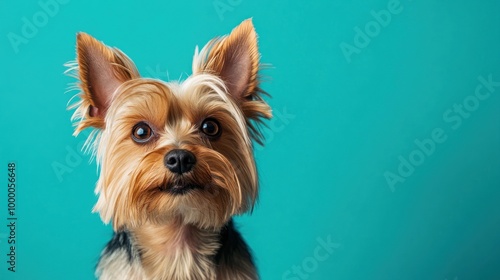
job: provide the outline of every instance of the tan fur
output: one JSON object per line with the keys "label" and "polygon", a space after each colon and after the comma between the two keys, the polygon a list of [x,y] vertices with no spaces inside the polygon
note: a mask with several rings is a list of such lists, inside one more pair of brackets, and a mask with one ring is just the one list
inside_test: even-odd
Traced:
{"label": "tan fur", "polygon": [[[238,121],[242,118],[236,108],[211,90],[216,90],[199,83],[194,84],[201,88],[188,87],[186,92],[173,94],[166,84],[158,81],[141,79],[127,82],[122,85],[120,93],[109,108],[106,118],[107,129],[103,130],[99,140],[97,155],[101,165],[101,173],[96,190],[100,195],[94,211],[99,212],[106,223],[113,218],[114,229],[118,229],[129,224],[137,226],[149,218],[161,222],[173,215],[182,215],[186,221],[204,228],[222,226],[232,215],[244,212],[252,206],[257,194],[257,177],[247,133]],[[207,188],[203,191],[195,192],[182,196],[172,196],[162,193],[158,188],[172,180],[173,174],[166,172],[163,162],[164,155],[173,148],[183,148],[192,151],[199,160],[194,171],[185,180],[192,180]],[[214,117],[224,124],[224,137],[212,143],[201,138],[195,126],[208,116]],[[138,146],[130,137],[130,129],[139,121],[147,121],[157,132],[158,138],[153,145]],[[175,120],[175,126],[167,125],[171,120]],[[235,167],[242,171],[238,177]],[[224,155],[218,152],[224,150]]]}
{"label": "tan fur", "polygon": [[212,279],[216,279],[215,269],[211,262],[211,258],[216,252],[219,246],[217,242],[217,232],[202,230],[185,223],[180,219],[164,225],[148,225],[136,229],[134,233],[137,239],[140,248],[144,250],[142,261],[143,266],[149,279],[193,280]]}
{"label": "tan fur", "polygon": [[[76,135],[87,127],[104,128],[104,123],[103,116],[106,112],[106,109],[109,105],[114,92],[118,85],[125,81],[139,77],[138,71],[132,61],[122,52],[115,48],[109,48],[89,35],[84,33],[79,33],[77,37],[77,64],[70,64],[70,70],[77,71],[74,75],[78,75],[82,92],[80,95],[80,101],[70,107],[70,109],[76,109],[72,119],[75,120],[80,120],[75,131]],[[108,81],[105,87],[111,92],[107,94],[110,98],[97,98],[93,88],[102,84],[97,82],[94,76],[98,73],[104,74]],[[101,107],[101,113],[96,116],[90,116],[89,112],[92,107]]]}
{"label": "tan fur", "polygon": [[[239,104],[242,111],[246,118],[247,124],[252,136],[258,143],[262,144],[262,135],[254,122],[260,123],[262,118],[271,118],[271,109],[263,100],[261,94],[264,93],[259,86],[260,82],[258,73],[260,68],[259,60],[260,56],[258,51],[257,38],[251,19],[247,19],[232,31],[230,35],[214,39],[203,48],[200,53],[196,50],[193,62],[193,73],[211,73],[220,77],[225,81],[229,91],[233,90],[232,96],[237,96],[235,99]],[[241,57],[245,57],[232,69],[225,69],[232,60]],[[240,75],[236,79],[241,80],[236,83],[227,82],[227,80],[235,79],[234,75]]]}
{"label": "tan fur", "polygon": [[[220,245],[217,238],[221,227],[234,215],[244,213],[252,208],[258,196],[258,181],[253,155],[251,139],[262,141],[257,124],[263,118],[271,118],[270,107],[262,100],[258,77],[259,59],[256,34],[250,19],[233,30],[230,35],[211,41],[200,53],[196,52],[193,64],[193,76],[179,83],[140,78],[132,61],[118,49],[109,48],[87,34],[79,34],[77,40],[77,64],[71,65],[80,81],[80,100],[69,108],[76,108],[73,118],[76,122],[75,134],[88,127],[96,128],[88,142],[94,149],[101,171],[95,190],[99,197],[94,209],[106,223],[111,222],[115,230],[127,229],[132,233],[136,246],[141,250],[141,261],[124,270],[121,266],[126,255],[106,256],[100,263],[98,273],[101,279],[257,279],[255,268],[243,262],[238,272],[214,265],[212,259]],[[197,161],[193,170],[181,176],[168,171],[164,164],[164,157],[171,149],[187,149],[196,156]],[[155,135],[147,144],[137,144],[131,137],[132,128],[139,122],[146,122],[152,129]],[[216,140],[210,140],[200,132],[199,127],[205,118],[215,118],[221,124],[222,136]],[[182,195],[174,195],[165,191],[166,187],[179,180],[203,187]]]}

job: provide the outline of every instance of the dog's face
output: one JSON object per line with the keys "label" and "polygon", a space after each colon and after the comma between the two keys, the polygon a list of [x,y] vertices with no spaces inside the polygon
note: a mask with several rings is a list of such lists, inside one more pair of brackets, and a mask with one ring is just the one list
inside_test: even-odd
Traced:
{"label": "dog's face", "polygon": [[94,127],[96,156],[102,170],[96,188],[99,198],[94,210],[99,212],[104,222],[113,221],[114,229],[139,226],[145,222],[164,223],[171,219],[175,219],[205,228],[222,226],[233,214],[242,213],[253,207],[258,191],[256,168],[252,152],[252,140],[261,140],[255,123],[271,116],[270,107],[262,100],[258,80],[259,60],[256,35],[251,21],[247,20],[234,29],[230,35],[210,41],[200,52],[196,51],[193,63],[193,75],[182,82],[164,82],[157,80],[141,78],[132,61],[118,49],[109,48],[85,33],[77,36],[77,63],[74,67],[78,72],[82,92],[73,118],[78,120],[76,133],[88,127]]}

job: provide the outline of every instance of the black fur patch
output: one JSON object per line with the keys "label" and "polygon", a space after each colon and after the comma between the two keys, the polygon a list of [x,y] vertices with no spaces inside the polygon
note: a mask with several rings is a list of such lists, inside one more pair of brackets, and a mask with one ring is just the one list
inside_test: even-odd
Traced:
{"label": "black fur patch", "polygon": [[121,250],[125,250],[127,254],[128,257],[128,261],[131,262],[135,257],[135,253],[132,247],[132,244],[130,238],[129,233],[125,231],[115,232],[112,238],[107,244],[104,250],[103,255],[109,255],[116,251]]}
{"label": "black fur patch", "polygon": [[235,227],[233,220],[231,219],[222,229],[220,233],[220,242],[221,246],[218,251],[216,255],[214,260],[217,265],[226,266],[234,268],[238,267],[238,261],[245,260],[250,263],[254,266],[254,262],[249,248],[245,241]]}

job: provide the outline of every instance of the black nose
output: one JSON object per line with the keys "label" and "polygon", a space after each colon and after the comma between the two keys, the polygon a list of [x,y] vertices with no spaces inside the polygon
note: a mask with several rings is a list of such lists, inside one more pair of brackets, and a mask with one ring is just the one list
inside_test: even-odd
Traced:
{"label": "black nose", "polygon": [[190,171],[194,166],[196,162],[196,158],[194,154],[188,150],[180,149],[174,149],[169,152],[165,155],[164,162],[165,166],[171,171],[178,174],[182,174]]}

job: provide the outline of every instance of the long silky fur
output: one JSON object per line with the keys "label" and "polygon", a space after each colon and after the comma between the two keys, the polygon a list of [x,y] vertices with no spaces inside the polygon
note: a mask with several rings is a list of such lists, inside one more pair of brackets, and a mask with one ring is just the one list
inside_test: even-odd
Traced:
{"label": "long silky fur", "polygon": [[[170,82],[141,78],[133,62],[120,50],[106,46],[89,35],[81,33],[77,36],[77,61],[68,63],[67,73],[80,81],[71,88],[80,88],[81,92],[70,101],[69,109],[75,109],[72,117],[75,127],[75,135],[88,128],[93,128],[84,146],[95,156],[101,172],[95,189],[98,199],[93,211],[98,212],[105,223],[111,222],[116,233],[101,255],[96,274],[101,280],[122,279],[179,280],[217,279],[222,280],[256,280],[258,276],[248,247],[233,225],[232,216],[244,213],[252,209],[258,197],[258,179],[253,153],[252,140],[263,143],[259,125],[264,118],[271,118],[271,109],[262,98],[263,92],[260,87],[257,39],[251,20],[246,20],[226,36],[213,39],[200,51],[196,49],[193,61],[193,75],[180,82]],[[163,158],[171,149],[187,149],[196,156],[197,162],[193,170],[179,178],[164,167]],[[223,137],[213,141],[200,134],[199,125],[206,118],[216,118],[222,126]],[[133,125],[146,121],[154,132],[154,140],[139,146],[130,136]],[[168,194],[168,186],[179,180],[195,184],[201,188],[182,195]],[[232,81],[235,70],[242,70],[243,80]],[[225,69],[234,62],[235,69]],[[241,61],[232,61],[241,56]]]}

